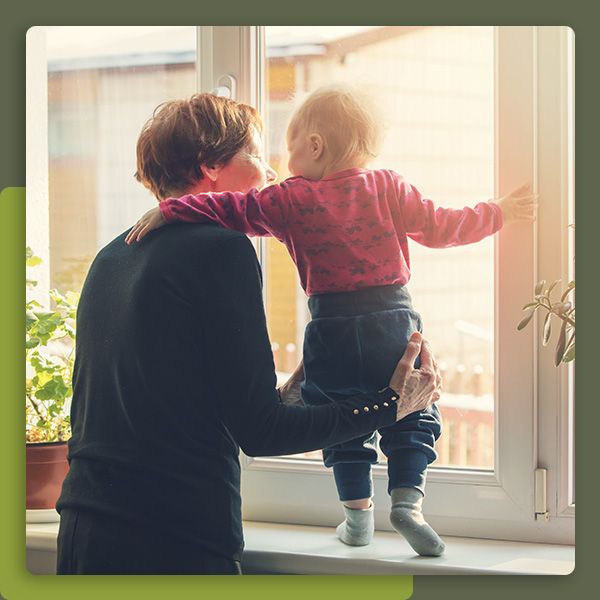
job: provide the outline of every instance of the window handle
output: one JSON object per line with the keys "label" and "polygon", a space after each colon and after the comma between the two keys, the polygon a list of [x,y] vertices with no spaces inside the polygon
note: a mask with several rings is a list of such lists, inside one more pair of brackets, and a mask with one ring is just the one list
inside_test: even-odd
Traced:
{"label": "window handle", "polygon": [[223,97],[231,99],[235,99],[236,95],[236,79],[231,75],[224,75],[219,78],[217,82],[217,86],[210,91],[214,95]]}

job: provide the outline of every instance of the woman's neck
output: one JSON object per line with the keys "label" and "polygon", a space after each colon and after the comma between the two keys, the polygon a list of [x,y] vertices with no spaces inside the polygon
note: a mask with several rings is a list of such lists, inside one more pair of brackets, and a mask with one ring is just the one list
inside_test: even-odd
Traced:
{"label": "woman's neck", "polygon": [[179,190],[172,190],[170,194],[158,201],[161,202],[169,198],[177,198],[189,194],[194,195],[213,192],[216,190],[213,181],[205,177],[201,180],[197,181],[190,185]]}
{"label": "woman's neck", "polygon": [[214,192],[216,190],[215,185],[213,181],[207,177],[204,177],[203,179],[196,182],[185,188],[181,195],[192,194],[198,194]]}

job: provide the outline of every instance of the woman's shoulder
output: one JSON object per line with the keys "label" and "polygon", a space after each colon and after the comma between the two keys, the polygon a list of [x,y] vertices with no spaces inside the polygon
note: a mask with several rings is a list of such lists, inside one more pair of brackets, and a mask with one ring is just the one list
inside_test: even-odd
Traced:
{"label": "woman's shoulder", "polygon": [[194,256],[200,258],[204,255],[209,255],[219,251],[221,246],[233,246],[240,249],[239,252],[248,251],[254,252],[252,244],[246,235],[237,231],[212,223],[185,223],[179,222],[157,230],[157,236],[161,251],[181,256]]}

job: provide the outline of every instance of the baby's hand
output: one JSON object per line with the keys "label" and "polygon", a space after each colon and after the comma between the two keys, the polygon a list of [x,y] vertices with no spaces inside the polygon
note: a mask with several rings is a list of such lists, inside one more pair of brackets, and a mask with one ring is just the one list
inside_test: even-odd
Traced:
{"label": "baby's hand", "polygon": [[128,245],[135,241],[139,241],[149,232],[166,224],[165,220],[161,213],[160,208],[155,207],[144,214],[135,224],[128,234],[125,241]]}
{"label": "baby's hand", "polygon": [[505,224],[509,222],[517,220],[534,221],[538,195],[531,193],[531,184],[526,184],[496,201],[502,210],[503,220]]}

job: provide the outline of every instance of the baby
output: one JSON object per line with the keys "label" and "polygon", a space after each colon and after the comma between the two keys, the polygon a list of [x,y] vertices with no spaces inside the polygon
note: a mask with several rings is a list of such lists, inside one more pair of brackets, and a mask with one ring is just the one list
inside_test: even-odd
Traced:
{"label": "baby", "polygon": [[[367,165],[378,154],[381,126],[367,96],[347,86],[330,86],[313,92],[292,116],[287,132],[290,177],[282,183],[246,193],[230,192],[190,195],[164,201],[141,218],[127,235],[127,243],[140,240],[151,230],[173,221],[212,222],[255,236],[273,236],[285,244],[298,270],[312,318],[305,331],[303,357],[305,378],[302,387],[302,398],[308,405],[333,402],[345,396],[381,389],[387,382],[413,331],[422,331],[421,317],[414,310],[406,286],[410,277],[408,238],[429,247],[441,248],[474,243],[498,231],[504,223],[516,219],[533,220],[535,199],[526,185],[499,200],[461,209],[436,208],[417,189],[392,170],[370,170]],[[435,405],[380,430],[380,446],[388,461],[388,491],[391,496],[390,522],[420,556],[441,556],[446,545],[424,519],[422,509],[427,468],[436,458],[434,444],[441,432],[440,413]],[[371,465],[377,462],[376,432],[323,450],[324,464],[332,469],[346,519],[337,527],[337,535],[346,545],[368,545],[374,533]]]}

